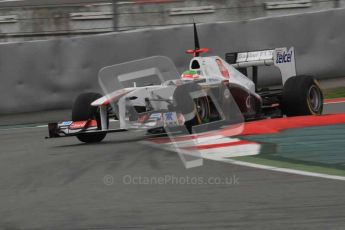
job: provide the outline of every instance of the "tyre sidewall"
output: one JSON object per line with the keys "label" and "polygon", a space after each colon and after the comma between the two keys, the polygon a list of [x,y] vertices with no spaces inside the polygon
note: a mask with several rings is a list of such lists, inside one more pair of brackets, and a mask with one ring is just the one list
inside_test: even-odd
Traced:
{"label": "tyre sidewall", "polygon": [[[323,95],[318,83],[316,79],[310,76],[301,75],[303,76],[297,76],[289,78],[286,82],[284,86],[282,98],[282,109],[284,114],[288,116],[314,115],[318,115],[322,113],[323,105]],[[318,111],[313,111],[308,101],[310,87],[316,87],[320,94],[320,101],[321,105]]]}
{"label": "tyre sidewall", "polygon": [[[101,129],[100,114],[98,110],[98,107],[92,106],[91,107],[91,103],[101,97],[102,97],[102,95],[97,93],[83,93],[77,97],[74,103],[72,111],[72,121],[96,120],[97,122],[98,129]],[[77,138],[81,141],[86,143],[90,143],[99,142],[103,140],[106,135],[106,133],[96,133],[94,134],[81,134],[77,135]]]}

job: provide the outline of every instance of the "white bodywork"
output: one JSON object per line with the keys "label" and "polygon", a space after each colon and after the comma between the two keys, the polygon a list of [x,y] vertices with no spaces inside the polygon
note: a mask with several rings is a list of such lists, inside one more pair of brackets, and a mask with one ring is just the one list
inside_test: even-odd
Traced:
{"label": "white bodywork", "polygon": [[[236,68],[229,64],[218,56],[212,56],[210,57],[196,57],[191,60],[190,65],[190,70],[198,71],[199,75],[198,80],[205,79],[205,83],[200,83],[208,85],[217,84],[223,81],[228,81],[235,84],[240,85],[252,92],[255,93],[255,86],[253,82],[240,72]],[[139,98],[135,101],[140,105],[145,105],[144,98],[148,93],[157,92],[164,92],[166,88],[171,88],[171,86],[167,86],[169,82],[164,82],[160,85],[157,85],[141,87],[133,87],[121,89],[113,92],[102,97],[92,103],[92,106],[99,106],[118,101],[122,96],[127,95],[127,97],[133,96],[137,96]],[[224,66],[229,73],[229,78],[224,77],[221,72],[217,64],[216,60],[219,60]],[[201,68],[192,68],[192,62],[198,62]],[[195,78],[190,80],[196,80]],[[178,75],[176,79],[178,79]]]}
{"label": "white bodywork", "polygon": [[[282,76],[282,82],[285,83],[288,78],[296,75],[294,49],[293,47],[288,50],[285,48],[279,48],[272,50],[238,53],[236,63],[229,64],[221,58],[217,56],[201,57],[195,57],[190,61],[189,70],[196,74],[191,77],[186,78],[183,74],[180,80],[178,75],[175,80],[166,81],[160,84],[141,87],[136,87],[135,81],[133,87],[120,89],[109,93],[103,97],[93,102],[92,106],[104,107],[111,103],[117,103],[118,109],[117,114],[120,120],[121,128],[125,129],[126,109],[128,102],[127,98],[136,98],[130,100],[131,106],[145,106],[145,98],[163,98],[172,100],[172,96],[176,86],[180,84],[181,80],[187,81],[200,80],[204,79],[204,83],[198,83],[201,85],[216,85],[224,81],[241,86],[253,94],[256,94],[255,89],[255,84],[246,76],[236,69],[239,68],[264,65],[274,65],[279,68]],[[152,103],[153,107],[167,109],[168,103],[163,101],[157,101]],[[153,68],[137,72],[151,74],[157,70]],[[130,73],[118,77],[127,77],[124,80],[133,78]],[[102,115],[101,120],[106,119]]]}
{"label": "white bodywork", "polygon": [[[253,82],[231,65],[229,64],[218,56],[213,56],[209,57],[196,57],[191,60],[190,65],[190,70],[194,70],[199,71],[200,79],[205,79],[207,84],[212,84],[216,83],[218,84],[223,81],[228,81],[235,84],[240,85],[252,92],[255,93],[255,86]],[[229,77],[224,77],[221,72],[220,68],[218,65],[219,61],[224,66],[229,73]],[[193,68],[193,63],[198,62],[201,68]]]}

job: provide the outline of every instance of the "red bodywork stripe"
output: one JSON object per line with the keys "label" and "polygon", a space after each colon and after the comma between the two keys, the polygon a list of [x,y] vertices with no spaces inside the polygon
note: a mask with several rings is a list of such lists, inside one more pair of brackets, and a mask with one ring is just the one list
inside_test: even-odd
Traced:
{"label": "red bodywork stripe", "polygon": [[76,121],[72,122],[72,123],[69,127],[69,129],[73,130],[77,129],[81,129],[95,127],[97,126],[97,121],[95,120],[89,120],[87,121]]}
{"label": "red bodywork stripe", "polygon": [[91,120],[87,123],[86,128],[95,127],[97,126],[97,121],[95,120]]}

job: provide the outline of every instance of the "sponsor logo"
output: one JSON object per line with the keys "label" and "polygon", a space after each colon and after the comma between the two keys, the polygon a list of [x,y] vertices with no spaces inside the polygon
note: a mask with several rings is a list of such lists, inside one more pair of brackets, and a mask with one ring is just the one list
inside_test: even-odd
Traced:
{"label": "sponsor logo", "polygon": [[61,126],[68,126],[72,124],[74,122],[70,121],[65,121],[59,124]]}
{"label": "sponsor logo", "polygon": [[228,70],[226,68],[223,63],[220,59],[217,59],[215,60],[221,73],[224,78],[228,79],[230,78],[230,74]]}
{"label": "sponsor logo", "polygon": [[227,100],[230,96],[230,94],[231,94],[229,89],[225,89],[224,92],[224,96]]}
{"label": "sponsor logo", "polygon": [[168,113],[164,113],[164,124],[167,126],[174,126],[178,124],[178,121],[177,116],[175,112],[166,112]]}
{"label": "sponsor logo", "polygon": [[186,78],[191,79],[193,78],[193,75],[191,74],[184,74],[183,73],[182,78]]}
{"label": "sponsor logo", "polygon": [[281,52],[277,52],[276,62],[277,64],[284,63],[290,63],[292,60],[292,54],[293,56],[292,50],[287,52],[285,51]]}
{"label": "sponsor logo", "polygon": [[150,119],[161,119],[161,115],[162,117],[161,113],[153,113],[152,115],[151,113]]}
{"label": "sponsor logo", "polygon": [[207,81],[210,82],[220,82],[221,80],[217,78],[207,78]]}
{"label": "sponsor logo", "polygon": [[167,122],[172,121],[173,121],[173,113],[172,112],[169,112],[165,113],[165,119]]}
{"label": "sponsor logo", "polygon": [[74,129],[81,129],[85,127],[87,123],[87,121],[75,121],[77,122],[72,122],[72,124],[68,127],[73,130]]}

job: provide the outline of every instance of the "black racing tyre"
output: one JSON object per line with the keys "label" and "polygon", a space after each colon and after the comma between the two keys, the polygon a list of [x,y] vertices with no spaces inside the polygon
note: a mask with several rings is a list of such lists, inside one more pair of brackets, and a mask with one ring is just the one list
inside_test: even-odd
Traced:
{"label": "black racing tyre", "polygon": [[301,75],[289,78],[286,82],[283,89],[282,102],[282,110],[285,115],[290,116],[315,115],[319,115],[322,114],[323,106],[323,94],[316,79],[310,76]]}
{"label": "black racing tyre", "polygon": [[198,91],[202,88],[199,85],[193,82],[189,82],[191,83],[186,83],[177,87],[174,92],[173,97],[175,104],[176,111],[182,113],[185,118],[185,126],[189,133],[192,133],[192,127],[199,124],[199,123],[196,116],[196,106],[194,100],[191,96],[190,94],[194,92]]}
{"label": "black racing tyre", "polygon": [[[93,119],[97,120],[98,127],[100,130],[100,113],[98,107],[91,106],[91,103],[101,97],[103,96],[97,93],[83,93],[78,96],[75,101],[72,110],[72,121],[83,121]],[[83,134],[78,134],[77,137],[81,142],[89,143],[93,143],[102,141],[105,137],[107,133],[93,133],[89,134],[85,133]]]}

